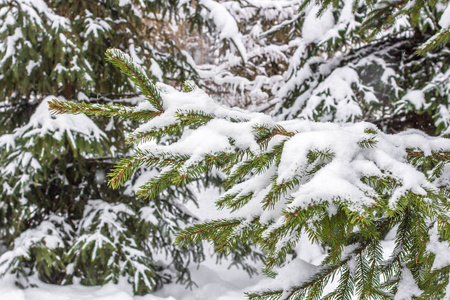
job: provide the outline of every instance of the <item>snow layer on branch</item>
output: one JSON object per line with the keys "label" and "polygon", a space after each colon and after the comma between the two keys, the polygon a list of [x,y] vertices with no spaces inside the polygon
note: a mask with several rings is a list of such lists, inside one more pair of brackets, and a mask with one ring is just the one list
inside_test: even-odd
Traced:
{"label": "snow layer on branch", "polygon": [[[93,35],[92,39],[93,38],[98,38],[100,33],[101,34],[105,32],[111,31],[111,27],[105,20],[98,18],[92,19],[94,18],[86,18],[85,23],[86,28],[84,34],[83,32],[83,37],[89,37],[89,35]],[[110,18],[108,21],[112,21]]]}
{"label": "snow layer on branch", "polygon": [[336,69],[323,81],[313,90],[313,94],[309,99],[305,107],[302,112],[302,115],[307,116],[308,119],[314,119],[314,116],[324,112],[331,112],[335,110],[334,115],[334,119],[338,122],[352,121],[362,116],[362,111],[356,95],[358,92],[365,91],[366,93],[364,101],[368,103],[373,102],[378,102],[371,89],[363,85],[356,71],[350,67],[343,67]]}
{"label": "snow layer on branch", "polygon": [[427,106],[425,96],[422,90],[411,90],[406,93],[406,95],[402,97],[398,104],[400,104],[398,108],[396,109],[401,109],[406,103],[410,103],[416,110],[420,110]]}
{"label": "snow layer on branch", "polygon": [[[21,20],[19,16],[24,13],[24,22],[31,23],[35,26],[37,31],[42,31],[42,35],[45,35],[45,28],[46,22],[53,29],[57,30],[66,29],[67,31],[70,21],[66,18],[58,15],[53,12],[43,0],[22,0],[16,1],[15,5],[8,5],[9,1],[1,0],[0,5],[5,5],[1,11],[0,9],[0,33],[6,34],[6,38],[2,41],[0,41],[0,51],[4,53],[1,60],[0,65],[2,65],[10,58],[15,59],[17,52],[22,50],[21,47],[28,43],[27,47],[30,47],[29,41],[24,41],[20,42],[24,37],[23,33],[18,24]],[[10,26],[17,26],[11,36],[10,30],[8,30]]]}
{"label": "snow layer on branch", "polygon": [[440,237],[437,228],[437,224],[435,224],[430,233],[430,241],[427,245],[426,250],[436,255],[433,264],[432,269],[440,269],[446,267],[450,265],[450,245],[448,241],[440,241]]}
{"label": "snow layer on branch", "polygon": [[294,286],[298,286],[306,282],[319,271],[319,267],[313,264],[307,262],[299,258],[287,263],[280,268],[274,268],[274,271],[278,274],[273,282],[275,283],[275,289],[279,284],[285,290],[290,290],[288,289]]}
{"label": "snow layer on branch", "polygon": [[229,39],[234,44],[242,58],[245,62],[247,60],[246,49],[241,39],[238,26],[235,20],[225,8],[221,4],[216,2],[212,0],[201,0],[200,3],[202,5],[209,11],[209,15],[220,32],[220,37],[223,39]]}
{"label": "snow layer on branch", "polygon": [[[242,195],[253,193],[252,199],[239,210],[233,213],[234,217],[252,218],[256,215],[260,216],[262,222],[280,218],[282,209],[293,211],[318,203],[324,202],[330,205],[336,201],[345,201],[351,210],[361,213],[376,202],[377,195],[371,186],[363,182],[362,178],[381,177],[389,176],[399,184],[392,189],[389,205],[395,209],[398,201],[409,192],[419,195],[427,196],[427,191],[439,190],[424,175],[407,161],[406,154],[408,149],[419,149],[429,156],[434,151],[450,151],[450,140],[430,137],[418,131],[410,130],[401,134],[391,135],[378,132],[375,126],[369,123],[343,124],[329,123],[317,123],[305,120],[280,121],[279,126],[288,132],[288,136],[276,135],[269,142],[267,148],[262,148],[256,141],[256,128],[260,125],[275,131],[277,123],[266,115],[259,113],[252,113],[220,106],[201,90],[185,93],[160,85],[165,111],[162,115],[141,126],[135,133],[160,130],[177,123],[180,113],[195,113],[209,116],[213,119],[194,129],[186,128],[176,140],[163,145],[152,142],[142,143],[141,148],[149,150],[155,155],[184,155],[188,157],[177,170],[182,173],[189,173],[190,168],[204,159],[206,155],[215,155],[237,151],[246,151],[253,156],[271,152],[276,145],[284,144],[279,164],[273,165],[260,175],[248,175],[243,181],[230,189],[227,194],[238,193]],[[261,209],[261,203],[273,187],[296,179],[300,182],[290,191],[286,193],[272,209]],[[310,160],[310,154],[322,153],[329,158]],[[320,169],[311,173],[317,164],[321,165]]]}
{"label": "snow layer on branch", "polygon": [[320,7],[314,4],[307,14],[302,28],[302,35],[303,39],[307,44],[321,41],[324,37],[327,32],[333,27],[334,23],[334,18],[331,10],[328,9],[319,16],[317,15],[319,11]]}
{"label": "snow layer on branch", "polygon": [[[70,139],[76,149],[75,137],[74,134],[78,134],[87,140],[92,141],[99,141],[106,137],[105,133],[99,129],[97,125],[88,117],[84,115],[52,115],[48,109],[48,102],[56,97],[48,96],[39,105],[34,113],[31,117],[29,123],[15,131],[15,136],[21,136],[25,138],[35,136],[42,137],[46,135],[51,135],[54,139],[61,140],[65,134]],[[57,97],[60,101],[65,99],[62,97]]]}
{"label": "snow layer on branch", "polygon": [[[157,146],[153,143],[143,144],[142,148],[162,152],[169,151],[175,153],[190,155],[192,156],[190,162],[193,163],[203,158],[206,154],[215,152],[231,150],[230,138],[234,141],[234,145],[240,149],[245,149],[249,148],[256,152],[259,148],[253,137],[252,128],[256,125],[272,125],[274,124],[270,117],[263,114],[250,114],[239,109],[228,109],[220,105],[216,102],[200,89],[194,91],[189,93],[181,93],[166,85],[158,84],[159,88],[167,93],[162,93],[165,111],[163,117],[156,118],[140,126],[134,133],[144,132],[152,130],[161,129],[176,122],[178,113],[185,112],[198,111],[218,117],[219,119],[213,120],[204,126],[197,130],[187,130],[177,143],[166,146]],[[231,119],[243,120],[244,122],[238,123],[232,122]]]}
{"label": "snow layer on branch", "polygon": [[0,148],[5,148],[7,152],[8,151],[11,149],[15,148],[16,146],[15,136],[12,134],[5,134],[1,136],[0,137]]}
{"label": "snow layer on branch", "polygon": [[397,293],[395,295],[394,300],[406,300],[413,299],[413,296],[419,296],[421,295],[423,291],[418,287],[414,278],[411,272],[408,268],[404,267],[403,267],[402,271],[402,275],[399,284]]}
{"label": "snow layer on branch", "polygon": [[450,4],[448,4],[447,7],[441,17],[439,24],[442,28],[446,28],[450,27]]}
{"label": "snow layer on branch", "polygon": [[41,247],[49,249],[64,247],[64,232],[57,227],[56,224],[61,224],[67,226],[64,222],[63,218],[53,215],[51,215],[48,220],[42,222],[35,228],[24,231],[19,237],[15,239],[13,248],[0,256],[0,274],[7,272],[11,265],[16,263],[15,261],[21,257],[30,258],[30,249],[34,247]]}
{"label": "snow layer on branch", "polygon": [[[44,23],[43,19],[48,18],[48,21],[54,25],[52,27],[56,29],[62,26],[63,27],[67,28],[70,22],[68,19],[54,13],[48,6],[45,1],[41,0],[18,0],[17,3],[20,8],[27,16],[29,21],[33,22],[38,26],[42,28]],[[11,1],[4,0],[0,0],[0,4],[6,4]],[[14,14],[17,13],[14,9],[8,12]],[[10,20],[5,20],[5,24],[11,24]],[[2,31],[6,28],[1,27],[0,31]],[[6,8],[4,12],[8,11]]]}
{"label": "snow layer on branch", "polygon": [[[79,236],[73,246],[73,249],[77,249],[81,244],[81,249],[93,246],[92,253],[92,260],[96,260],[98,250],[107,247],[115,247],[121,243],[118,239],[123,239],[123,235],[127,229],[121,224],[120,219],[123,215],[128,215],[133,214],[132,210],[122,203],[116,205],[112,205],[102,200],[90,200],[86,206],[83,218],[80,224],[78,231]],[[129,245],[125,244],[122,246],[128,250]]]}

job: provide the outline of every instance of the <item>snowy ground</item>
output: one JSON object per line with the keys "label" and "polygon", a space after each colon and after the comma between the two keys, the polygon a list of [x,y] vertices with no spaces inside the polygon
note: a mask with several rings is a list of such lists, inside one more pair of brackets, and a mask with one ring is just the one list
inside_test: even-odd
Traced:
{"label": "snowy ground", "polygon": [[23,290],[16,287],[12,278],[5,278],[0,281],[0,299],[3,300],[164,300],[237,300],[245,299],[243,292],[264,284],[265,279],[262,275],[251,278],[244,272],[240,270],[234,269],[227,270],[226,265],[218,265],[211,259],[197,269],[193,267],[192,276],[198,287],[191,290],[187,289],[183,286],[174,284],[167,285],[162,289],[151,295],[141,296],[134,296],[129,285],[125,283],[116,285],[111,283],[101,287],[88,287],[77,284],[68,286],[61,286],[49,285],[40,283],[39,288],[30,288]]}

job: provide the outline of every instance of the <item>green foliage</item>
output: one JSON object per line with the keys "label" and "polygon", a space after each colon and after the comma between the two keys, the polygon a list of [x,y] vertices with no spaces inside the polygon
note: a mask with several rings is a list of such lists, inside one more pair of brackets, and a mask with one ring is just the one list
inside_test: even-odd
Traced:
{"label": "green foliage", "polygon": [[[187,267],[188,261],[200,262],[203,258],[201,242],[183,248],[173,245],[171,238],[180,228],[196,219],[184,209],[179,199],[193,200],[192,191],[185,185],[196,180],[207,171],[204,164],[196,164],[185,170],[183,165],[187,159],[185,155],[157,153],[157,155],[148,150],[136,148],[134,152],[136,156],[122,159],[109,175],[111,179],[109,183],[114,189],[125,184],[130,189],[130,180],[141,180],[137,173],[146,178],[146,172],[153,175],[136,193],[142,200],[127,200],[133,204],[120,204],[114,205],[98,200],[89,200],[71,238],[68,242],[69,251],[65,262],[73,269],[64,276],[67,283],[75,277],[80,278],[83,284],[92,285],[103,284],[111,280],[117,282],[119,276],[126,276],[133,285],[136,294],[145,294],[176,278],[177,282],[192,285]],[[165,113],[160,88],[151,83],[142,69],[127,55],[116,49],[110,49],[107,54],[110,60],[132,79],[147,101],[140,103],[138,108],[113,104],[75,103],[54,98],[48,102],[50,111],[56,114],[69,113],[77,115],[83,113],[90,115],[122,118],[135,121],[148,121]],[[213,116],[202,111],[186,109],[176,111],[173,124],[137,130],[128,136],[128,142],[133,145],[141,145],[150,140],[158,141],[167,136],[174,136],[175,141],[184,128],[198,128],[212,120]],[[232,264],[242,268],[251,274],[257,271],[245,260],[249,258],[255,260],[261,259],[261,255],[247,244],[243,243],[231,254]],[[235,159],[236,154],[225,152],[207,158],[208,163],[220,165],[229,160]],[[153,258],[153,253],[162,250],[169,256],[170,265],[157,265]],[[168,167],[177,168],[176,171],[154,175],[155,170],[163,170]],[[198,90],[193,83],[188,83],[190,91]],[[147,209],[149,197],[152,199],[151,212]],[[168,266],[174,266],[175,270],[171,272],[167,271]],[[201,178],[202,184],[208,184],[206,178]],[[218,259],[231,255],[221,254]],[[53,118],[64,117],[59,115]]]}
{"label": "green foliage", "polygon": [[[157,112],[149,110],[144,110],[140,112],[132,112],[127,106],[120,104],[105,104],[101,106],[95,104],[81,103],[74,104],[73,102],[61,101],[57,99],[53,100],[58,103],[58,112],[54,111],[51,112],[58,113],[64,113],[79,114],[83,113],[88,115],[97,116],[114,117],[126,115],[128,119],[135,120],[145,120],[149,118],[152,118],[157,115]],[[81,112],[78,107],[82,107],[83,109]]]}
{"label": "green foliage", "polygon": [[[244,244],[257,245],[265,254],[264,273],[275,279],[275,284],[266,290],[246,293],[249,299],[351,299],[356,296],[360,299],[391,299],[395,297],[444,298],[448,284],[448,262],[437,259],[449,254],[450,230],[450,217],[448,213],[448,166],[450,147],[446,138],[433,138],[417,133],[390,135],[383,133],[368,123],[349,125],[323,124],[300,120],[276,123],[266,116],[222,108],[197,88],[184,93],[161,88],[162,107],[169,107],[130,135],[132,140],[140,147],[133,156],[120,162],[111,174],[110,184],[118,188],[141,166],[156,166],[164,169],[152,177],[140,188],[139,195],[145,199],[154,199],[173,186],[183,187],[214,169],[222,171],[226,176],[224,183],[226,190],[216,203],[218,207],[230,209],[230,217],[193,225],[177,232],[176,243],[181,246],[188,246],[206,240],[214,244],[219,252],[232,252]],[[295,256],[303,236],[327,249],[326,255],[319,266],[314,266]],[[50,107],[56,112],[68,104],[52,100]],[[149,138],[165,141],[156,145],[147,143]],[[395,243],[392,253],[386,253],[387,243]],[[190,115],[188,126],[178,117]],[[78,105],[79,110],[89,112],[91,108]],[[124,56],[127,63],[134,65],[132,60]],[[174,99],[178,99],[179,107],[174,107]],[[197,142],[196,147],[185,147]],[[215,142],[207,143],[205,138]]]}
{"label": "green foliage", "polygon": [[[37,278],[44,282],[56,284],[70,284],[76,277],[85,285],[97,285],[112,281],[117,282],[120,276],[125,276],[137,294],[146,294],[171,281],[192,285],[187,265],[191,262],[198,263],[203,259],[202,246],[196,245],[184,250],[173,247],[171,237],[175,231],[195,218],[183,210],[179,199],[194,201],[192,192],[173,189],[151,206],[137,199],[134,185],[145,168],[133,169],[134,175],[124,188],[114,192],[108,187],[104,176],[127,151],[122,133],[135,127],[135,121],[146,121],[164,111],[158,91],[148,77],[177,83],[188,76],[199,81],[182,48],[174,46],[172,27],[165,25],[170,20],[179,19],[189,5],[179,6],[172,1],[143,1],[126,3],[122,1],[20,0],[0,0],[0,124],[0,218],[0,276],[9,273],[16,274],[18,284],[25,288],[30,285],[29,278]],[[111,63],[104,59],[104,54],[111,46],[141,57],[142,65],[136,68],[116,59],[114,50],[106,52]],[[59,111],[80,114],[79,107],[94,117],[95,123],[84,116],[51,116],[48,111],[49,98],[63,106]],[[140,111],[131,110],[129,105],[145,99],[147,106]],[[153,253],[166,252],[167,259],[156,264]],[[113,119],[126,115],[127,121]],[[62,99],[78,100],[77,105]],[[121,69],[114,66],[119,62]]]}
{"label": "green foliage", "polygon": [[162,100],[158,90],[148,78],[143,69],[131,63],[123,54],[123,52],[120,52],[114,49],[110,49],[106,52],[107,60],[111,62],[116,66],[126,75],[133,81],[146,98],[146,100],[150,102],[156,110],[160,112],[160,113],[164,112],[162,104]]}

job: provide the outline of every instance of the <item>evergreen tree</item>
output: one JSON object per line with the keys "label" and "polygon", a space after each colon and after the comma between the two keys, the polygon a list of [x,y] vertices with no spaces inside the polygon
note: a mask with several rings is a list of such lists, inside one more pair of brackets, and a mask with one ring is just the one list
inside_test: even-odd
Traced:
{"label": "evergreen tree", "polygon": [[[147,104],[121,114],[125,118],[131,113],[143,113],[148,120],[127,138],[138,146],[134,155],[118,164],[111,174],[110,184],[117,189],[140,167],[160,167],[162,172],[154,174],[140,187],[139,194],[144,199],[152,199],[173,186],[184,186],[213,169],[219,169],[227,175],[224,184],[226,190],[216,201],[217,208],[229,208],[232,212],[229,217],[197,224],[183,230],[177,234],[177,243],[186,246],[201,240],[213,242],[219,251],[230,251],[244,243],[256,244],[266,255],[264,272],[276,280],[264,290],[247,293],[249,299],[351,299],[354,294],[361,299],[444,299],[450,296],[449,274],[450,270],[450,218],[448,207],[450,144],[448,139],[432,137],[418,131],[410,130],[397,134],[385,134],[370,123],[345,124],[319,123],[306,120],[294,120],[277,122],[267,115],[228,108],[219,105],[191,82],[186,83],[184,93],[162,84],[154,85],[139,66],[127,55],[115,48],[106,52],[110,60],[136,81],[148,100]],[[116,110],[113,106],[80,105],[55,99],[49,104],[53,113],[81,113],[107,115]],[[296,256],[295,252],[302,246],[299,240],[305,235],[313,242],[327,246],[328,252],[320,266],[313,265]],[[387,244],[392,241],[396,244],[392,252],[386,253]],[[333,281],[336,287],[324,290]]]}
{"label": "evergreen tree", "polygon": [[246,52],[245,66],[234,51],[215,57],[212,64],[198,65],[200,77],[215,83],[219,98],[226,102],[259,111],[270,111],[278,120],[298,118],[320,121],[342,122],[364,120],[375,123],[386,132],[396,132],[412,127],[423,130],[430,134],[447,134],[448,123],[449,61],[448,49],[450,13],[447,0],[415,1],[353,0],[324,1],[306,0],[286,1],[218,1],[237,21],[240,36]]}
{"label": "evergreen tree", "polygon": [[203,260],[202,245],[195,245],[188,249],[174,247],[172,234],[196,218],[183,208],[183,201],[195,201],[191,191],[172,189],[150,204],[136,198],[134,184],[147,175],[137,176],[121,192],[114,192],[104,183],[105,174],[126,151],[121,132],[133,128],[135,120],[146,119],[142,112],[130,115],[132,122],[116,122],[113,118],[97,118],[95,123],[84,116],[51,116],[48,112],[48,101],[53,97],[83,101],[118,102],[122,103],[109,117],[128,111],[127,105],[145,100],[135,92],[134,84],[116,68],[105,62],[103,55],[107,48],[112,46],[131,53],[154,78],[174,82],[188,77],[196,79],[196,72],[187,64],[183,49],[173,46],[171,19],[182,18],[184,9],[174,2],[160,1],[125,1],[1,0],[0,5],[0,107],[0,142],[0,265],[0,276],[9,273],[15,274],[18,284],[25,286],[37,283],[36,278],[48,283],[67,284],[80,279],[82,284],[95,285],[118,280],[123,275],[133,286],[135,293],[142,294],[151,291],[165,283],[175,281],[192,285],[187,267],[191,263]]}
{"label": "evergreen tree", "polygon": [[[305,63],[299,66],[301,70],[311,68],[309,80],[297,82],[291,92],[291,100],[280,104],[280,113],[285,116],[301,116],[316,120],[331,120],[341,122],[356,120],[368,120],[377,124],[385,131],[395,132],[412,127],[424,130],[430,134],[445,134],[447,127],[446,115],[448,83],[446,79],[449,64],[448,47],[439,47],[435,34],[441,34],[447,30],[445,11],[448,1],[381,1],[355,2],[351,9],[351,1],[346,1],[317,3],[314,7],[314,1],[305,1],[301,9],[306,13],[308,5],[312,7],[310,13],[323,13],[321,17],[315,19],[316,26],[324,25],[326,13],[334,16],[336,22],[324,30],[324,37],[314,36],[305,43],[314,50],[310,53],[305,54]],[[329,58],[314,64],[312,57],[325,54]],[[332,85],[339,81],[339,91]],[[306,23],[302,28],[308,34],[308,28]],[[426,52],[432,48],[437,48],[432,52]]]}

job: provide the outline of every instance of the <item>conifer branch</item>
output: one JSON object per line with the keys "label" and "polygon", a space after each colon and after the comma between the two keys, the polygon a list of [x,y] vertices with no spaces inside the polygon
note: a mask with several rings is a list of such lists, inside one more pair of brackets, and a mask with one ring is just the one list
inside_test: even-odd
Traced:
{"label": "conifer branch", "polygon": [[290,191],[294,190],[300,183],[302,176],[300,175],[296,175],[291,179],[278,184],[276,182],[277,177],[274,177],[271,189],[267,194],[262,201],[262,208],[266,210],[274,208],[275,204],[281,197],[286,195]]}
{"label": "conifer branch", "polygon": [[140,198],[147,199],[152,199],[158,196],[164,191],[170,187],[173,183],[174,178],[178,177],[178,173],[176,169],[172,169],[165,172],[151,179],[145,184],[140,187],[137,194]]}
{"label": "conifer branch", "polygon": [[[449,283],[450,283],[448,274],[450,273],[450,266],[439,269],[433,270],[422,280],[422,286],[424,286],[424,293],[417,299],[425,299],[423,300],[435,299],[436,295],[441,295],[445,293]],[[443,276],[444,273],[447,276]]]}
{"label": "conifer branch", "polygon": [[129,143],[133,143],[138,144],[147,142],[147,141],[160,138],[164,136],[172,136],[170,135],[176,136],[181,132],[182,128],[179,123],[175,123],[161,128],[156,128],[156,127],[151,130],[147,131],[140,131],[132,133],[127,136],[127,142]]}
{"label": "conifer branch", "polygon": [[271,134],[273,135],[271,136],[280,135],[289,137],[293,137],[295,134],[296,133],[286,131],[284,128],[279,125],[278,125],[274,127]]}
{"label": "conifer branch", "polygon": [[135,132],[131,134],[127,137],[127,142],[132,143],[143,143],[150,140],[160,138],[164,136],[177,136],[182,133],[183,128],[190,126],[193,127],[198,127],[205,124],[213,118],[211,115],[205,114],[201,112],[189,111],[186,112],[182,111],[178,111],[175,115],[178,122],[159,128],[155,126],[152,130],[146,131],[141,131]]}
{"label": "conifer branch", "polygon": [[190,80],[185,80],[183,83],[183,88],[184,88],[186,92],[192,92],[199,89],[197,85],[196,85],[194,81]]}
{"label": "conifer branch", "polygon": [[147,100],[152,104],[155,109],[161,113],[165,112],[164,111],[162,98],[158,89],[149,79],[141,67],[134,62],[130,56],[117,49],[111,48],[106,51],[107,60],[111,62],[115,65],[120,68],[120,70],[130,78],[136,85],[146,97]]}
{"label": "conifer branch", "polygon": [[337,288],[332,292],[326,295],[321,299],[326,300],[333,300],[331,299],[340,300],[351,300],[352,298],[354,287],[354,276],[353,276],[351,271],[350,270],[347,266],[343,266],[339,280],[339,283]]}
{"label": "conifer branch", "polygon": [[230,195],[231,194],[226,194],[220,198],[216,201],[216,206],[220,209],[227,208],[231,210],[233,212],[240,208],[246,204],[253,198],[254,194],[254,192],[250,192],[245,194],[237,193]]}
{"label": "conifer branch", "polygon": [[207,123],[214,118],[213,117],[213,116],[209,114],[205,113],[201,111],[193,111],[195,110],[184,111],[178,110],[175,115],[178,121],[180,121],[180,126],[186,127],[187,126],[199,127]]}
{"label": "conifer branch", "polygon": [[254,154],[247,150],[246,153],[251,159],[241,162],[227,177],[223,185],[227,189],[232,186],[236,184],[239,180],[251,172],[254,171],[255,174],[260,174],[264,172],[274,163],[278,163],[280,157],[282,153],[284,142],[281,143],[273,147],[272,151],[268,152],[264,152],[258,155]]}
{"label": "conifer branch", "polygon": [[195,225],[180,231],[176,234],[176,238],[175,243],[180,246],[186,246],[192,243],[198,242],[202,240],[215,240],[222,235],[231,233],[231,230],[242,222],[242,219],[220,219],[209,222]]}
{"label": "conifer branch", "polygon": [[253,127],[253,128],[256,134],[255,139],[262,147],[264,149],[266,148],[269,141],[275,136],[280,135],[288,137],[292,137],[296,134],[295,133],[286,131],[283,127],[279,125],[276,125],[272,128],[268,128],[270,127],[259,125],[257,125]]}
{"label": "conifer branch", "polygon": [[363,139],[358,143],[361,148],[372,148],[376,147],[376,146],[378,142],[376,139],[376,137],[371,137],[369,138]]}
{"label": "conifer branch", "polygon": [[136,152],[137,156],[125,159],[118,163],[116,166],[108,175],[111,178],[108,183],[111,187],[115,189],[122,185],[125,181],[126,182],[136,169],[143,165],[147,167],[151,167],[153,166],[163,168],[168,166],[175,167],[179,167],[187,161],[188,157],[181,155],[175,155],[163,153],[157,155],[149,152],[137,149]]}
{"label": "conifer branch", "polygon": [[[432,151],[431,156],[433,158],[439,161],[450,161],[450,151]],[[427,157],[423,151],[419,149],[407,149],[407,155],[412,158],[422,158]]]}
{"label": "conifer branch", "polygon": [[436,48],[441,47],[450,42],[450,28],[443,28],[417,49],[417,53],[420,55],[424,56],[431,51],[435,50]]}
{"label": "conifer branch", "polygon": [[53,114],[62,114],[66,113],[73,114],[83,114],[95,116],[120,117],[133,120],[142,121],[146,121],[160,115],[160,112],[147,110],[134,111],[134,110],[126,106],[119,104],[104,104],[78,103],[67,101],[63,101],[55,98],[48,102],[50,112]]}
{"label": "conifer branch", "polygon": [[312,276],[313,277],[301,285],[292,288],[288,291],[282,290],[277,290],[262,292],[257,293],[253,292],[246,293],[247,297],[252,300],[282,299],[281,298],[288,300],[300,299],[308,295],[312,297],[320,297],[321,293],[314,292],[310,293],[310,291],[315,285],[319,284],[323,286],[330,280],[330,277],[342,268],[345,267],[350,260],[359,255],[366,249],[369,243],[365,242],[359,246],[346,257],[341,260],[338,264],[330,265],[323,266],[320,271]]}

